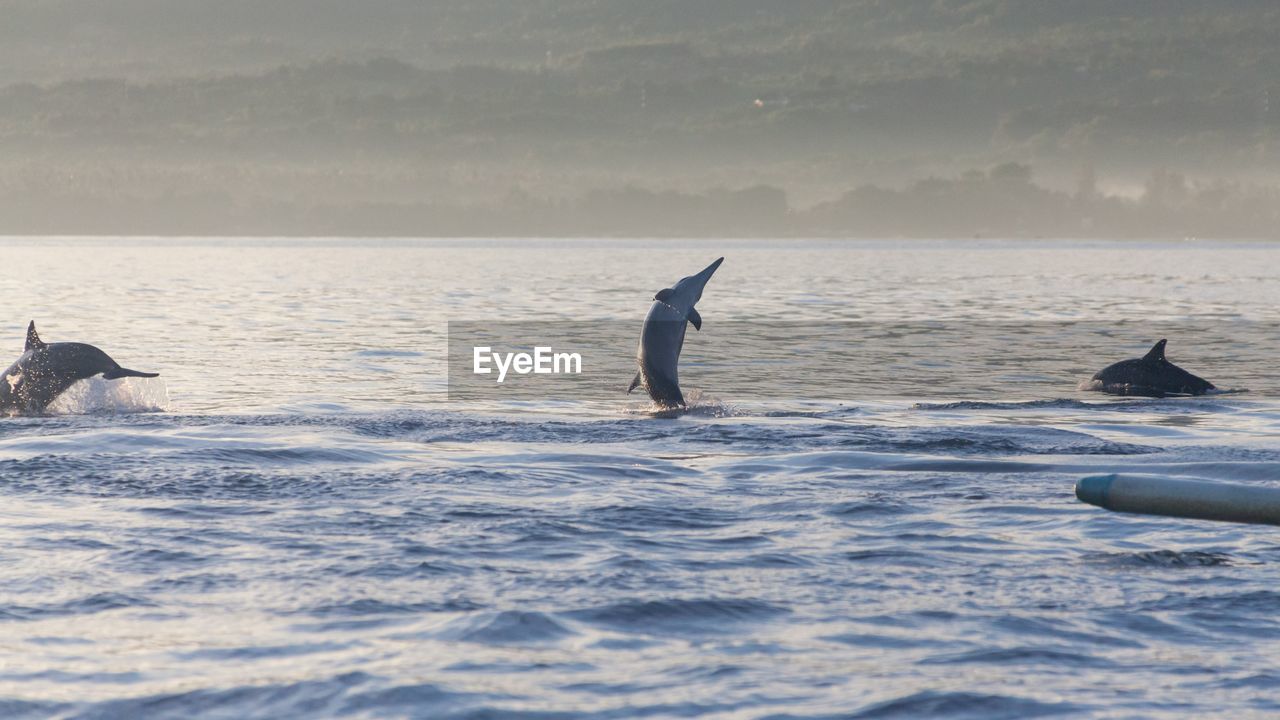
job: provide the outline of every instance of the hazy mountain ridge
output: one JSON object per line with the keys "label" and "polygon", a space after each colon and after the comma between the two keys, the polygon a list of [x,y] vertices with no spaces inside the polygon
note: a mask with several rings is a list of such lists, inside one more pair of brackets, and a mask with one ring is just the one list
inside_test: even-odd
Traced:
{"label": "hazy mountain ridge", "polygon": [[[950,178],[1013,161],[1032,165],[1045,189],[1069,196],[1086,177],[1096,193],[1138,197],[1157,171],[1172,170],[1239,197],[1257,197],[1280,176],[1279,103],[1280,8],[1271,3],[1109,2],[835,2],[551,0],[341,3],[335,0],[207,3],[194,0],[8,1],[0,7],[0,207],[11,208],[0,231],[58,231],[89,202],[103,204],[103,225],[156,225],[182,233],[183,216],[164,204],[184,197],[204,209],[190,216],[239,217],[242,227],[279,227],[281,219],[255,216],[263,208],[297,207],[296,213],[376,215],[374,208],[487,208],[522,213],[530,201],[561,215],[613,192],[652,208],[625,188],[649,188],[659,196],[712,197],[711,189],[769,186],[785,192],[789,230],[801,232],[795,217],[850,205],[850,189],[874,184],[908,197],[926,177]],[[921,234],[920,217],[903,217],[901,226],[838,213],[845,225],[820,224],[823,232]],[[1040,235],[1061,221],[1025,216],[1016,226]],[[424,234],[435,234],[430,212],[414,212]],[[608,231],[645,232],[644,223],[620,222]],[[188,231],[219,231],[193,219]],[[112,200],[132,210],[114,219]]]}

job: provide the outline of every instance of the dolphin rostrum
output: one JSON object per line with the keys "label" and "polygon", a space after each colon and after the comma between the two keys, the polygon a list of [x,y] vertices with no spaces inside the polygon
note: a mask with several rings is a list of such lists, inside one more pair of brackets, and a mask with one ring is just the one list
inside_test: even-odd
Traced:
{"label": "dolphin rostrum", "polygon": [[86,379],[99,375],[108,380],[130,377],[157,377],[158,373],[145,373],[123,368],[105,353],[92,345],[68,342],[46,343],[40,340],[33,320],[28,327],[24,354],[0,376],[0,413],[37,414],[43,412],[52,401],[78,380]]}
{"label": "dolphin rostrum", "polygon": [[1178,367],[1165,358],[1166,340],[1161,338],[1143,358],[1120,361],[1105,368],[1094,375],[1087,388],[1117,395],[1155,397],[1160,398],[1169,395],[1201,395],[1216,388],[1213,384]]}
{"label": "dolphin rostrum", "polygon": [[639,369],[627,392],[631,392],[642,384],[655,404],[665,409],[684,407],[685,401],[679,387],[677,367],[685,336],[687,321],[700,331],[703,320],[694,307],[701,297],[705,285],[723,261],[723,256],[697,274],[680,279],[673,287],[661,290],[657,293],[645,319],[637,353]]}

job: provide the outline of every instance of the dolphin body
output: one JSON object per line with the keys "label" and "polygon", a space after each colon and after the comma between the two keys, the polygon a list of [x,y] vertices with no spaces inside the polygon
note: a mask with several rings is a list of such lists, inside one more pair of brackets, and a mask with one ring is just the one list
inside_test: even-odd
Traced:
{"label": "dolphin body", "polygon": [[1188,372],[1168,361],[1165,357],[1166,339],[1160,339],[1144,357],[1122,361],[1109,366],[1094,375],[1089,388],[1116,395],[1153,397],[1160,398],[1170,395],[1202,395],[1216,387],[1212,383]]}
{"label": "dolphin body", "polygon": [[705,285],[724,260],[722,256],[697,274],[680,279],[673,287],[661,290],[657,293],[645,319],[637,353],[639,369],[628,390],[628,394],[642,384],[652,400],[663,409],[684,408],[685,402],[678,383],[678,363],[686,332],[686,323],[690,323],[700,331],[702,319],[694,307],[701,297]]}
{"label": "dolphin body", "polygon": [[40,340],[33,320],[28,327],[24,354],[0,376],[0,413],[17,414],[41,414],[53,400],[77,381],[101,375],[108,380],[130,377],[157,377],[158,373],[144,373],[124,368],[98,348],[88,344],[65,342],[48,344]]}

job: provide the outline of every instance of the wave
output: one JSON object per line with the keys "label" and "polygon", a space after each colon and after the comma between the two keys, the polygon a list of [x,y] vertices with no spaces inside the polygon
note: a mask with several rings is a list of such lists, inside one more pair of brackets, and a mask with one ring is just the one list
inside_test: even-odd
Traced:
{"label": "wave", "polygon": [[1062,398],[1007,402],[997,401],[959,401],[943,403],[917,402],[910,407],[914,410],[928,412],[963,411],[1077,410],[1099,412],[1232,412],[1240,410],[1242,406],[1213,402],[1212,397],[1236,394],[1243,391],[1224,391],[1200,396],[1157,398],[1100,398],[1096,401],[1088,402],[1074,399]]}
{"label": "wave", "polygon": [[1022,646],[1010,648],[987,648],[937,655],[920,659],[921,664],[959,665],[982,664],[1012,665],[1020,668],[1035,665],[1047,665],[1053,667],[1083,667],[1106,668],[1112,667],[1116,664],[1108,660],[1090,655],[1045,647]]}
{"label": "wave", "polygon": [[1132,552],[1098,553],[1086,556],[1087,561],[1111,565],[1142,567],[1167,567],[1174,568],[1230,566],[1235,562],[1230,554],[1215,552],[1199,551],[1148,550]]}
{"label": "wave", "polygon": [[37,605],[0,605],[0,620],[17,620],[21,621],[38,620],[54,617],[86,615],[127,608],[154,607],[154,603],[144,598],[116,592],[103,592],[67,601]]}
{"label": "wave", "polygon": [[1086,410],[1106,408],[1117,403],[1090,403],[1072,399],[1057,398],[1010,402],[992,401],[960,401],[941,403],[932,403],[924,402],[916,403],[911,406],[912,410],[929,411],[988,410],[1023,410],[1046,409],[1082,409]]}
{"label": "wave", "polygon": [[1048,703],[1014,696],[957,692],[924,691],[876,704],[856,713],[839,716],[851,720],[880,720],[924,718],[966,719],[977,720],[1015,720],[1085,712],[1087,707],[1068,702]]}
{"label": "wave", "polygon": [[463,618],[449,624],[436,635],[443,639],[492,645],[521,645],[553,643],[572,636],[576,633],[546,614],[532,611],[505,611],[497,613],[486,613]]}
{"label": "wave", "polygon": [[789,613],[789,609],[758,600],[740,599],[663,599],[665,600],[629,601],[564,613],[569,617],[588,624],[611,629],[650,635],[714,635],[739,631],[739,625],[767,620]]}

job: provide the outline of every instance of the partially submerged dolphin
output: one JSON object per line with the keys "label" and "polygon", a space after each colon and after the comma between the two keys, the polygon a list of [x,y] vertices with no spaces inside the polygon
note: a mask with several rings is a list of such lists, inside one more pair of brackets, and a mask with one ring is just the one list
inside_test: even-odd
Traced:
{"label": "partially submerged dolphin", "polygon": [[130,377],[157,377],[158,373],[145,373],[124,368],[98,348],[88,344],[65,342],[48,344],[39,339],[33,320],[28,327],[24,354],[0,376],[0,413],[37,414],[43,412],[52,401],[77,381],[99,375],[108,380]]}
{"label": "partially submerged dolphin", "polygon": [[700,299],[705,285],[724,260],[722,256],[697,274],[680,279],[672,288],[662,289],[655,296],[644,323],[637,354],[639,369],[627,392],[631,393],[637,387],[642,385],[656,404],[665,409],[684,407],[685,401],[679,387],[677,367],[686,331],[686,323],[691,323],[699,331],[703,321],[694,306]]}
{"label": "partially submerged dolphin", "polygon": [[1117,395],[1155,397],[1160,398],[1169,395],[1201,395],[1216,388],[1213,384],[1176,366],[1165,358],[1166,339],[1160,339],[1144,357],[1122,361],[1109,366],[1094,375],[1087,388]]}

